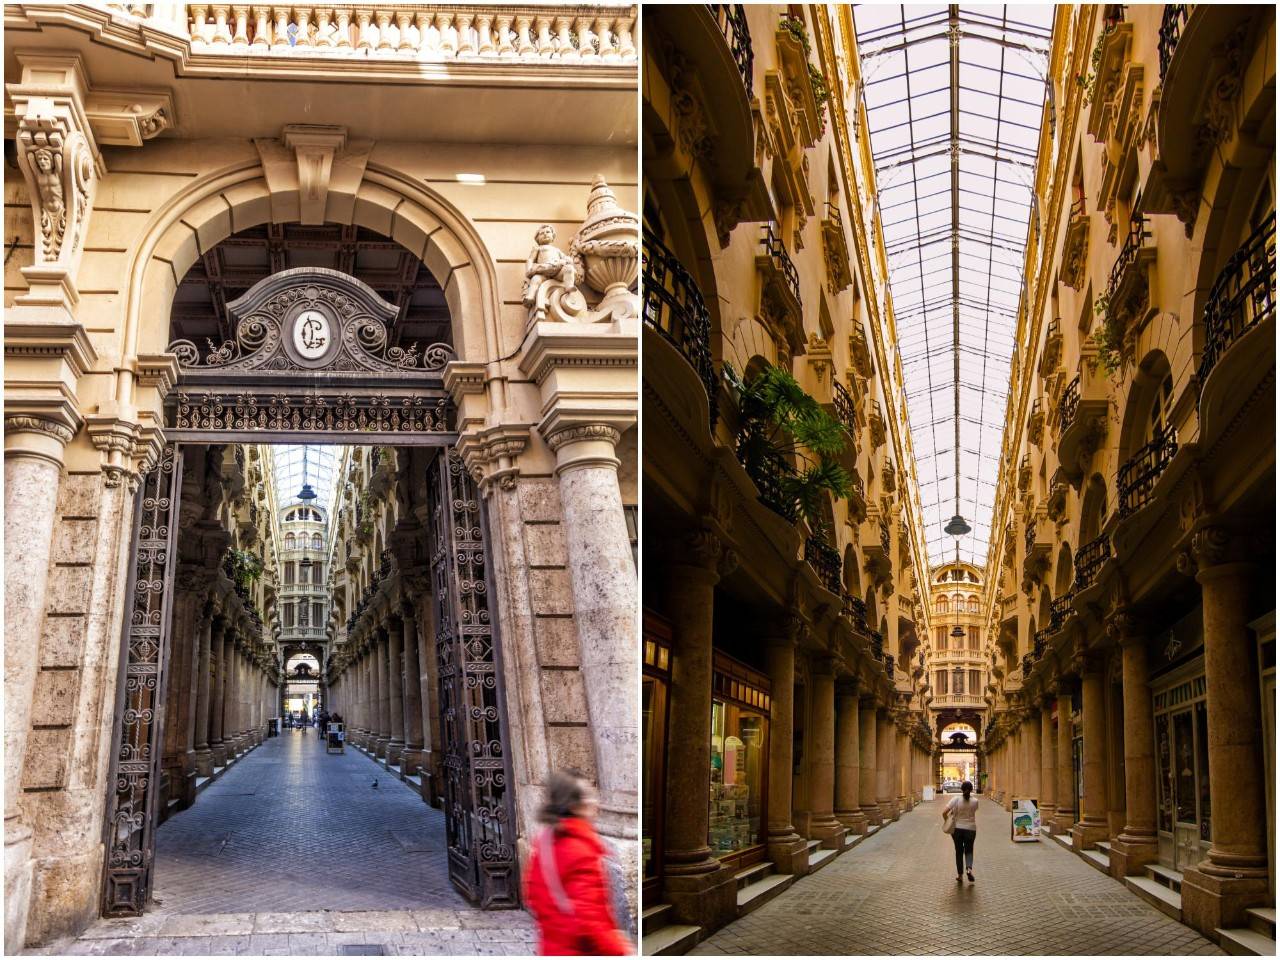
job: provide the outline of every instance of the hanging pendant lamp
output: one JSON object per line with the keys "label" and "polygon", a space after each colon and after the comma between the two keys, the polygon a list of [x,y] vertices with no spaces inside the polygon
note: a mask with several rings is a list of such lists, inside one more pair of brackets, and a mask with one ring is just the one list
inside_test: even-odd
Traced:
{"label": "hanging pendant lamp", "polygon": [[297,495],[297,499],[307,503],[317,498],[317,495],[311,486],[307,481],[308,467],[308,457],[306,444],[304,445],[303,468],[303,481],[301,489]]}

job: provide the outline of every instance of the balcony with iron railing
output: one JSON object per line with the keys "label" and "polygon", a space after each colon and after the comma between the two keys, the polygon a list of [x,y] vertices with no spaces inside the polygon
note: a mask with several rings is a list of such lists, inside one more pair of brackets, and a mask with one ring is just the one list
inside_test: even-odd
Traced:
{"label": "balcony with iron railing", "polygon": [[1148,243],[1151,237],[1146,218],[1141,212],[1140,199],[1131,214],[1125,239],[1109,274],[1105,295],[1108,320],[1123,330],[1139,311],[1135,304],[1139,301],[1145,302],[1148,292],[1146,272],[1147,266],[1155,259],[1155,248]]}
{"label": "balcony with iron railing", "polygon": [[[1198,369],[1198,376],[1202,390],[1209,381],[1218,363],[1232,347],[1256,329],[1274,326],[1276,310],[1276,219],[1273,213],[1266,217],[1232,256],[1218,276],[1209,292],[1204,313],[1205,343]],[[1274,351],[1274,332],[1258,342]]]}
{"label": "balcony with iron railing", "polygon": [[836,418],[849,438],[846,444],[846,449],[852,448],[857,437],[857,427],[855,405],[852,397],[844,385],[838,380],[833,380],[833,403]]}
{"label": "balcony with iron railing", "polygon": [[1118,472],[1119,518],[1125,519],[1147,505],[1157,482],[1175,455],[1178,447],[1175,431],[1170,428],[1156,429],[1152,440],[1137,450],[1133,456],[1123,463]]}
{"label": "balcony with iron railing", "polygon": [[712,4],[708,5],[714,16],[741,79],[743,90],[749,102],[751,98],[753,89],[753,66],[754,54],[744,4]]}
{"label": "balcony with iron railing", "polygon": [[864,600],[843,592],[842,597],[842,614],[849,617],[853,623],[856,631],[864,636],[870,632],[866,619],[866,606]]}
{"label": "balcony with iron railing", "polygon": [[795,523],[798,518],[797,504],[784,494],[785,479],[795,474],[795,466],[786,455],[770,448],[767,443],[758,442],[760,432],[767,433],[772,429],[769,424],[756,420],[747,420],[739,433],[737,448],[738,459],[756,486],[759,500],[789,523]]}
{"label": "balcony with iron railing", "polygon": [[1069,592],[1053,599],[1050,604],[1050,617],[1049,630],[1055,632],[1061,629],[1072,612],[1071,602],[1074,596],[1074,592]]}
{"label": "balcony with iron railing", "polygon": [[799,273],[786,248],[776,223],[771,222],[761,225],[760,251],[754,260],[760,277],[761,311],[773,318],[774,334],[784,337],[792,350],[798,353],[805,342]]}
{"label": "balcony with iron railing", "polygon": [[1104,533],[1081,547],[1076,552],[1074,562],[1075,572],[1074,591],[1079,592],[1093,585],[1102,566],[1111,555],[1110,536]]}
{"label": "balcony with iron railing", "polygon": [[822,220],[821,225],[828,279],[831,291],[838,293],[849,287],[853,281],[850,252],[839,206],[828,200],[825,205],[826,217]]}
{"label": "balcony with iron railing", "polygon": [[891,654],[885,654],[883,658],[885,671],[891,682],[895,679],[895,657]]}
{"label": "balcony with iron railing", "polygon": [[1078,375],[1067,384],[1059,401],[1059,430],[1065,432],[1074,422],[1078,413],[1080,398],[1080,375]]}
{"label": "balcony with iron railing", "polygon": [[1078,487],[1092,454],[1099,448],[1107,429],[1107,416],[1112,388],[1104,367],[1097,358],[1099,348],[1091,342],[1082,347],[1077,374],[1064,388],[1058,404],[1058,435],[1057,454],[1061,478]]}
{"label": "balcony with iron railing", "polygon": [[1158,46],[1160,69],[1160,79],[1163,84],[1187,20],[1188,12],[1188,4],[1165,4],[1163,8],[1162,20],[1160,25]]}
{"label": "balcony with iron railing", "polygon": [[645,230],[643,234],[643,316],[645,324],[659,334],[684,356],[706,391],[710,426],[713,432],[717,418],[718,381],[711,349],[711,321],[698,285],[676,256],[652,232]]}
{"label": "balcony with iron railing", "polygon": [[841,580],[842,564],[839,552],[829,544],[824,536],[816,534],[807,538],[804,545],[804,559],[814,570],[823,586],[830,592],[838,596],[842,594],[843,588]]}

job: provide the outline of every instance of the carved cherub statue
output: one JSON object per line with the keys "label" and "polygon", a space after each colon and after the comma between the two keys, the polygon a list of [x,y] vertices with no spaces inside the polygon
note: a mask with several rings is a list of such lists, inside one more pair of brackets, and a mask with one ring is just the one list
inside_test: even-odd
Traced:
{"label": "carved cherub statue", "polygon": [[539,227],[535,235],[536,244],[528,256],[525,269],[526,279],[522,293],[523,304],[532,311],[534,320],[541,321],[546,319],[549,298],[556,289],[564,289],[568,294],[576,293],[577,271],[573,259],[554,245],[555,231],[550,225],[546,224]]}

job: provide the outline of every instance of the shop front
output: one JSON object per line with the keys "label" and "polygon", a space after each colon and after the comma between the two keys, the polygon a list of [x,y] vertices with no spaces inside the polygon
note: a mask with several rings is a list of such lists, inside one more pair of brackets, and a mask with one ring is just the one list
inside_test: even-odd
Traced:
{"label": "shop front", "polygon": [[663,828],[665,817],[665,781],[667,746],[667,728],[671,657],[671,632],[669,624],[655,613],[646,610],[644,617],[642,703],[642,751],[643,759],[642,806],[642,824],[643,898],[648,902],[659,896],[663,861]]}
{"label": "shop front", "polygon": [[769,678],[716,650],[714,660],[711,727],[709,843],[714,855],[727,865],[738,869],[764,860],[767,809],[770,691]]}
{"label": "shop front", "polygon": [[1179,871],[1205,859],[1211,840],[1210,787],[1208,760],[1208,718],[1203,658],[1196,659],[1161,679],[1160,687],[1153,686],[1153,706],[1158,787],[1159,791],[1157,821],[1160,862]]}

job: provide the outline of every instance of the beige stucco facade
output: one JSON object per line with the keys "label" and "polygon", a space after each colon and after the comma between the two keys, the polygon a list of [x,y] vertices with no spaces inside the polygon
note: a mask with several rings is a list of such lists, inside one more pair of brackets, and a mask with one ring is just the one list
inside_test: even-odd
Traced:
{"label": "beige stucco facade", "polygon": [[[411,252],[437,280],[447,305],[454,354],[443,378],[457,411],[458,447],[488,511],[521,842],[530,835],[544,777],[555,766],[578,766],[600,781],[603,833],[635,864],[635,573],[624,510],[636,503],[637,260],[636,60],[636,10],[626,7],[469,8],[459,12],[402,6],[316,17],[304,8],[163,4],[5,5],[6,152],[5,379],[5,940],[35,944],[77,931],[99,913],[104,829],[135,490],[165,448],[165,400],[183,375],[171,343],[170,304],[189,269],[225,239],[262,224],[341,224],[374,232]],[[549,284],[550,312],[524,301],[528,257],[542,223],[586,266]]]}

